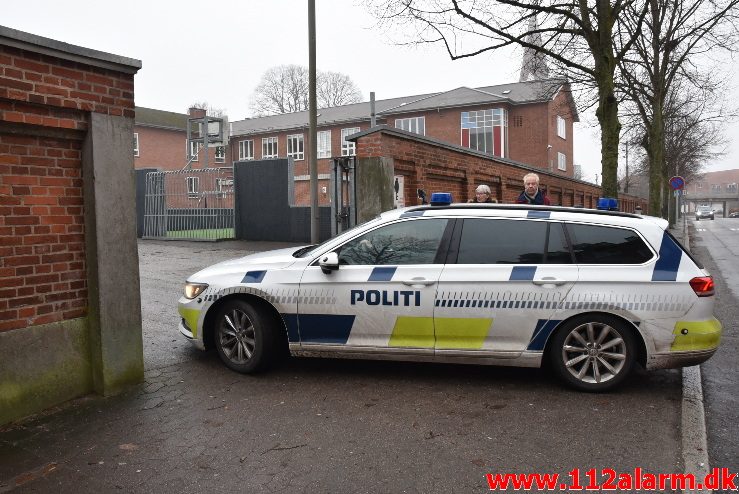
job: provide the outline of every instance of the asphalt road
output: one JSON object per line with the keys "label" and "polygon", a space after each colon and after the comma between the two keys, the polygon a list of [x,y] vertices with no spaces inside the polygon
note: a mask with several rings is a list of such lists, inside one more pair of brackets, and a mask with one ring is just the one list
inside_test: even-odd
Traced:
{"label": "asphalt road", "polygon": [[705,220],[696,222],[691,220],[690,232],[692,252],[701,260],[714,277],[717,292],[715,314],[723,324],[723,332],[721,346],[715,355],[701,366],[704,392],[704,402],[709,451],[709,459],[712,466],[729,468],[732,472],[739,472],[739,362],[737,358],[739,349],[739,218],[717,218],[713,221]]}

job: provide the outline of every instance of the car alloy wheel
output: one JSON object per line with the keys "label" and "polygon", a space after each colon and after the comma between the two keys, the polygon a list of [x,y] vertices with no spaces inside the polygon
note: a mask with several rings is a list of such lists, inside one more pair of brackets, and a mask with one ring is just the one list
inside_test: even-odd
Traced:
{"label": "car alloy wheel", "polygon": [[577,317],[561,328],[555,336],[550,354],[555,368],[563,379],[577,389],[589,391],[604,391],[617,385],[629,374],[635,360],[635,346],[630,331],[624,327],[622,322],[610,316],[597,315]]}
{"label": "car alloy wheel", "polygon": [[218,313],[215,323],[215,345],[220,358],[229,368],[242,373],[250,373],[260,370],[267,365],[272,353],[272,333],[266,318],[261,315],[252,305],[242,300],[231,300],[224,303]]}

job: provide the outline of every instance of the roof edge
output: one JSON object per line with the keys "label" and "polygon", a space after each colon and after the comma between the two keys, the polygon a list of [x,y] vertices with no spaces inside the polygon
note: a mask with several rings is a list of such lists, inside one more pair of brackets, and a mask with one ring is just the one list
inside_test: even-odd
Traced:
{"label": "roof edge", "polygon": [[135,74],[142,66],[142,62],[139,60],[79,46],[21,31],[0,25],[0,43],[5,45],[24,50],[42,54],[99,68],[131,74]]}

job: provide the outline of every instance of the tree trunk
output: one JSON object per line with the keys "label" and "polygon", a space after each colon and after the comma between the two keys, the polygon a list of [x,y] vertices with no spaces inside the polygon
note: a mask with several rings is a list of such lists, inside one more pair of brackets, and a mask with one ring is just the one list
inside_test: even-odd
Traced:
{"label": "tree trunk", "polygon": [[605,68],[598,77],[599,95],[599,104],[596,113],[601,130],[602,190],[603,197],[618,197],[618,150],[621,125],[618,119],[618,103],[614,93],[613,71]]}
{"label": "tree trunk", "polygon": [[660,102],[652,102],[652,108],[653,112],[652,119],[647,126],[647,130],[649,134],[649,145],[647,151],[649,162],[649,181],[650,185],[649,204],[649,210],[651,215],[666,217],[664,207],[669,199],[669,195],[664,193],[667,182],[666,171],[664,165],[664,133],[662,113],[662,108]]}

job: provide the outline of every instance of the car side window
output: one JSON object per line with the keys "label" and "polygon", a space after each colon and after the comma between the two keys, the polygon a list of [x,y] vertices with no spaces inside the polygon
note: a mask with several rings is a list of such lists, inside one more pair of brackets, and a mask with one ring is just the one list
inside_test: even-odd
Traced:
{"label": "car side window", "polygon": [[434,263],[448,220],[440,218],[424,219],[420,218],[392,224],[373,230],[346,243],[338,249],[339,257],[339,263],[343,265],[392,265],[415,264],[430,264]]}
{"label": "car side window", "polygon": [[549,231],[546,256],[545,261],[546,264],[572,264],[572,258],[571,254],[564,231],[562,223],[551,222],[553,223],[549,223]]}
{"label": "car side window", "polygon": [[[548,234],[548,223],[540,221],[510,220],[501,219],[465,219],[461,234],[457,264],[540,264],[545,263],[549,253],[547,249],[547,236],[550,235],[551,249],[554,258],[559,259],[569,257],[569,251],[559,224],[553,225],[560,229],[559,233]],[[562,262],[572,263],[570,259]],[[550,262],[561,262],[558,260],[554,260]]]}
{"label": "car side window", "polygon": [[637,233],[629,229],[590,225],[568,224],[567,229],[575,256],[577,264],[641,264],[653,258],[653,253]]}

